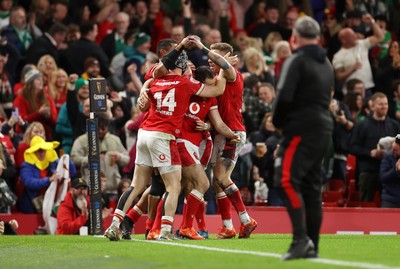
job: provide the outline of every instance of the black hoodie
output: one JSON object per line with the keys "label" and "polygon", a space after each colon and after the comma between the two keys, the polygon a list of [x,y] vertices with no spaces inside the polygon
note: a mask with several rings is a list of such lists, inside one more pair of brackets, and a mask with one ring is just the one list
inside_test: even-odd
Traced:
{"label": "black hoodie", "polygon": [[329,107],[331,96],[331,92],[334,88],[334,73],[331,64],[327,58],[324,50],[317,45],[305,45],[294,51],[293,55],[284,62],[277,88],[277,96],[273,105],[273,123],[277,128],[282,129],[284,135],[300,135],[308,133],[325,133],[333,131],[333,121],[330,115]]}

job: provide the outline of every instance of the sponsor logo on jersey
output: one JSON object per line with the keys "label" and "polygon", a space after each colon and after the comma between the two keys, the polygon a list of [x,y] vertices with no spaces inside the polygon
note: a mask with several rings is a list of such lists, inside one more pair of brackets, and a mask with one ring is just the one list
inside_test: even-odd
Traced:
{"label": "sponsor logo on jersey", "polygon": [[196,102],[192,102],[189,106],[189,111],[193,114],[197,114],[200,110],[200,105]]}

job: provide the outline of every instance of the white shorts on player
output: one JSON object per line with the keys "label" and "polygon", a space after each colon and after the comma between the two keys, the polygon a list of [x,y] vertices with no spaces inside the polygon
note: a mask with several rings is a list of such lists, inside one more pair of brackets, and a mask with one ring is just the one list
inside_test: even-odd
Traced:
{"label": "white shorts on player", "polygon": [[206,167],[211,159],[212,147],[212,141],[210,136],[201,142],[199,147],[187,140],[183,139],[177,139],[180,157],[182,163],[182,167],[185,167],[196,164],[200,164],[204,167]]}
{"label": "white shorts on player", "polygon": [[158,168],[160,174],[168,173],[176,170],[181,169],[181,163],[177,145],[175,137],[169,134],[161,132],[155,131],[149,131],[140,129],[138,133],[137,149],[136,158],[136,164],[145,166]]}

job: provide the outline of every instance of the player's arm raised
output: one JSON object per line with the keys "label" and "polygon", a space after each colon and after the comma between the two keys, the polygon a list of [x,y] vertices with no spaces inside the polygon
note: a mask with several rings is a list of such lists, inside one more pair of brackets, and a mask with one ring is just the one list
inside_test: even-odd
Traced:
{"label": "player's arm raised", "polygon": [[236,72],[232,64],[237,63],[238,59],[236,55],[230,55],[230,53],[228,53],[224,56],[222,56],[210,50],[203,44],[202,43],[198,37],[194,36],[189,36],[188,38],[200,49],[205,53],[212,62],[223,70],[225,74],[226,79],[229,81],[234,81],[236,78]]}

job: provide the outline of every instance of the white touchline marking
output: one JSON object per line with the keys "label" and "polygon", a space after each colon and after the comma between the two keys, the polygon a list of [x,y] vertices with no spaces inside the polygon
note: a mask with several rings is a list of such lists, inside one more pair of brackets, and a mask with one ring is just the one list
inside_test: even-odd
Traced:
{"label": "white touchline marking", "polygon": [[[269,257],[279,258],[283,255],[274,253],[257,251],[240,250],[219,248],[213,247],[202,246],[189,244],[185,244],[168,241],[147,240],[137,239],[132,238],[131,241],[160,244],[189,248],[212,251],[231,253],[251,255]],[[400,269],[400,267],[394,267],[381,264],[377,264],[361,262],[343,261],[330,259],[320,258],[316,258],[314,259],[304,259],[307,261],[324,264],[353,267],[371,269]]]}

